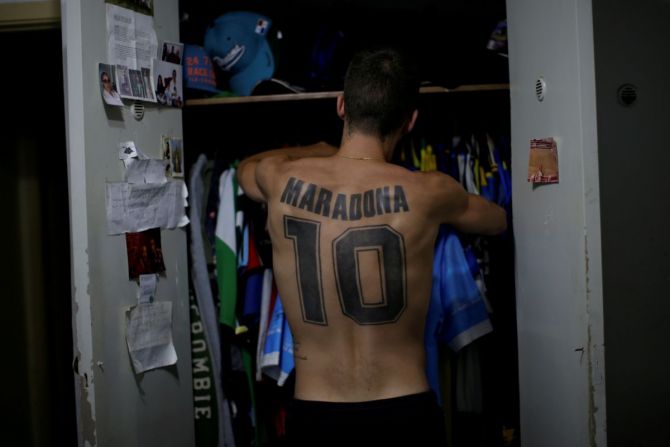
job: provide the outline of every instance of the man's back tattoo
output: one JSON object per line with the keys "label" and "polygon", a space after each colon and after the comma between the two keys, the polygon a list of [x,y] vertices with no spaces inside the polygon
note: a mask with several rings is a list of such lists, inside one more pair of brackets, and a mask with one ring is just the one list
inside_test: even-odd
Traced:
{"label": "man's back tattoo", "polygon": [[[405,245],[403,235],[388,225],[374,225],[349,228],[332,240],[333,256],[333,268],[326,270],[334,272],[337,291],[342,313],[361,325],[387,324],[397,321],[405,309],[407,303]],[[320,222],[284,215],[284,229],[285,237],[293,241],[295,257],[295,271],[303,322],[321,325],[328,325],[324,301],[320,248]],[[361,269],[367,269],[367,278],[376,278],[363,285],[361,279]]]}
{"label": "man's back tattoo", "polygon": [[346,221],[353,221],[385,214],[393,213],[408,212],[410,208],[402,186],[398,185],[393,186],[393,194],[391,194],[391,186],[385,186],[350,195],[339,193],[335,195],[332,191],[312,183],[307,184],[302,180],[290,177],[280,198],[280,202],[329,218]]}

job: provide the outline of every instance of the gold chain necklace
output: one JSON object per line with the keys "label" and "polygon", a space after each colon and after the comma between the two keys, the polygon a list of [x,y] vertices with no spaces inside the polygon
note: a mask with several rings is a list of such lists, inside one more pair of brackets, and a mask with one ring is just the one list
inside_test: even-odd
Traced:
{"label": "gold chain necklace", "polygon": [[336,155],[343,158],[355,160],[369,160],[384,161],[384,159],[376,157],[371,157],[367,156],[359,157],[349,156],[337,153]]}

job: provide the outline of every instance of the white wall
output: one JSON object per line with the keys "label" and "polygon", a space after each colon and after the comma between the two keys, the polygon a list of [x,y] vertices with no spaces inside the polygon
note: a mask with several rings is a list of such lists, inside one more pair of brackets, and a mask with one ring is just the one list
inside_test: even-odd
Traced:
{"label": "white wall", "polygon": [[[98,62],[106,62],[106,35],[105,4],[103,0],[62,0],[62,15],[68,149],[68,171],[70,191],[73,286],[73,319],[80,445],[121,446],[187,446],[193,444],[193,425],[186,241],[184,230],[162,231],[163,250],[167,272],[160,280],[156,299],[173,301],[173,336],[179,360],[176,366],[148,372],[141,376],[134,375],[125,343],[124,309],[136,303],[136,283],[128,280],[125,237],[106,235],[105,202],[105,182],[122,181],[122,166],[118,158],[117,145],[120,141],[132,140],[151,157],[160,158],[160,134],[182,135],[182,111],[149,107],[142,121],[136,122],[126,106],[121,110],[105,108],[99,93]],[[155,2],[155,24],[159,42],[163,40],[179,41],[178,0]]]}
{"label": "white wall", "polygon": [[[605,446],[605,414],[600,233],[593,37],[590,0],[507,0],[509,35],[512,129],[512,159],[517,275],[517,316],[519,343],[521,426],[522,445],[532,447]],[[526,181],[530,138],[553,137],[558,141],[560,184],[534,187]],[[544,102],[539,102],[535,96],[535,80],[543,75],[548,87]]]}

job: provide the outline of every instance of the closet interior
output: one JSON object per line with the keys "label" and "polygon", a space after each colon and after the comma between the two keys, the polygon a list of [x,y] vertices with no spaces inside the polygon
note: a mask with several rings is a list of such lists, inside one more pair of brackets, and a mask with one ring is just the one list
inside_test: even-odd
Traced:
{"label": "closet interior", "polygon": [[[393,45],[411,51],[418,61],[423,82],[417,126],[400,144],[394,162],[413,170],[440,170],[455,177],[471,192],[484,195],[507,209],[511,225],[504,235],[486,238],[457,235],[446,229],[436,247],[436,261],[453,262],[453,256],[439,257],[450,241],[461,250],[456,258],[467,265],[468,283],[477,288],[474,299],[488,317],[475,331],[450,329],[450,316],[456,313],[456,297],[442,297],[442,316],[432,335],[438,360],[428,373],[443,405],[451,446],[513,446],[519,444],[519,404],[510,169],[510,103],[506,52],[491,44],[492,36],[500,31],[505,18],[505,1],[348,1],[316,2],[284,0],[280,1],[180,2],[181,42],[203,46],[206,30],[217,17],[232,11],[252,11],[270,19],[267,38],[276,61],[273,77],[300,89],[302,93],[266,94],[246,97],[218,96],[188,89],[183,110],[184,152],[190,209],[189,251],[196,445],[211,445],[222,437],[235,445],[279,446],[283,444],[284,409],[293,389],[289,346],[268,336],[271,327],[282,322],[277,310],[276,293],[272,285],[270,240],[265,232],[263,207],[238,194],[232,180],[235,164],[244,157],[268,149],[325,141],[338,146],[343,125],[335,111],[335,97],[341,89],[346,62],[356,49],[372,45]],[[216,70],[218,89],[226,90],[225,75]],[[221,235],[222,227],[234,240],[234,249]],[[216,366],[210,371],[201,367],[205,362]],[[212,382],[216,387],[197,386]]]}

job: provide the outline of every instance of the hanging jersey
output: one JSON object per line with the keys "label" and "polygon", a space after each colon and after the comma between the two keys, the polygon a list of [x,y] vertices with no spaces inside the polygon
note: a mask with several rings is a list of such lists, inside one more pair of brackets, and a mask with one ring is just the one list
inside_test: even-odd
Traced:
{"label": "hanging jersey", "polygon": [[442,396],[440,391],[439,368],[439,358],[438,341],[444,322],[444,315],[440,299],[440,279],[443,251],[444,238],[439,237],[436,244],[433,265],[432,284],[431,297],[428,310],[424,336],[426,355],[426,371],[427,379],[431,388],[437,397],[439,406],[442,406]]}
{"label": "hanging jersey", "polygon": [[278,296],[275,303],[267,334],[264,352],[262,360],[262,367],[263,373],[276,380],[280,386],[283,385],[288,376],[294,368],[293,357],[293,341],[291,332],[286,319],[280,297]]}
{"label": "hanging jersey", "polygon": [[[217,398],[218,412],[218,446],[235,446],[232,425],[232,418],[228,401],[224,394],[221,380],[222,374],[221,346],[218,329],[216,310],[209,281],[203,238],[201,231],[191,231],[191,257],[192,261],[191,274],[196,297],[198,314],[204,326],[204,336],[207,348],[210,354],[212,363],[212,375]],[[190,183],[191,194],[190,217],[192,228],[200,228],[203,191],[202,172],[207,161],[205,155],[200,155],[196,163],[192,168]],[[194,362],[198,359],[194,356]]]}
{"label": "hanging jersey", "polygon": [[270,315],[271,297],[274,293],[276,296],[276,290],[273,285],[273,277],[272,270],[266,269],[263,274],[263,284],[261,304],[261,309],[257,347],[256,358],[256,380],[259,381],[262,379],[262,363]]}
{"label": "hanging jersey", "polygon": [[242,318],[247,325],[259,321],[261,312],[261,306],[263,293],[264,277],[264,273],[262,269],[257,269],[246,275],[244,291],[244,300],[242,308]]}
{"label": "hanging jersey", "polygon": [[253,222],[250,222],[246,227],[247,233],[248,235],[246,243],[247,245],[247,262],[245,268],[245,273],[262,267],[263,263],[258,252],[256,243],[257,239],[256,237],[257,233]]}
{"label": "hanging jersey", "polygon": [[455,232],[443,226],[438,237],[433,267],[433,281],[431,299],[426,323],[425,338],[427,358],[427,375],[431,387],[439,397],[437,342],[446,342],[452,350],[457,351],[492,330],[485,303],[473,278],[461,244]]}
{"label": "hanging jersey", "polygon": [[237,267],[236,218],[235,204],[236,190],[234,179],[235,175],[235,168],[230,168],[222,174],[219,183],[219,196],[220,202],[216,227],[216,257],[217,279],[219,288],[220,310],[219,318],[220,322],[232,328],[235,328],[235,311],[237,296]]}
{"label": "hanging jersey", "polygon": [[443,338],[453,350],[457,351],[474,340],[488,333],[492,330],[487,311],[477,286],[473,279],[459,239],[453,231],[449,231],[444,242],[440,282],[440,299],[445,316],[445,323]]}
{"label": "hanging jersey", "polygon": [[465,188],[469,193],[479,195],[479,191],[475,183],[473,172],[474,161],[472,156],[468,153],[465,157],[465,162],[464,171],[465,169],[464,178],[464,184]]}
{"label": "hanging jersey", "polygon": [[242,271],[247,267],[249,255],[249,225],[245,225],[242,234],[242,241],[241,246],[238,252],[237,268]]}

